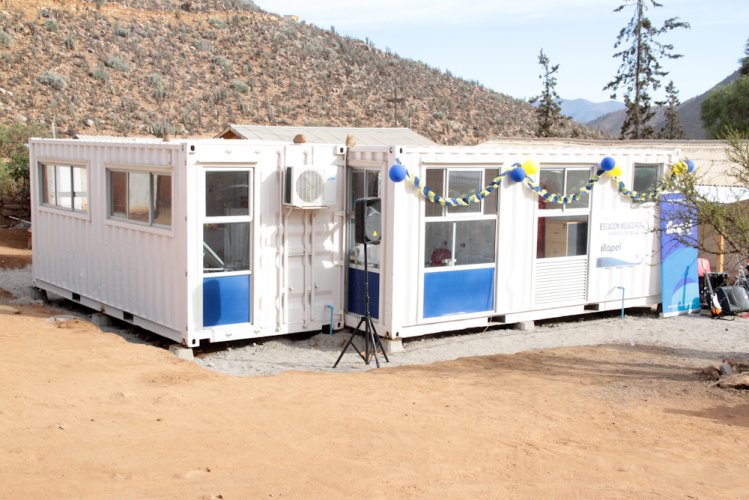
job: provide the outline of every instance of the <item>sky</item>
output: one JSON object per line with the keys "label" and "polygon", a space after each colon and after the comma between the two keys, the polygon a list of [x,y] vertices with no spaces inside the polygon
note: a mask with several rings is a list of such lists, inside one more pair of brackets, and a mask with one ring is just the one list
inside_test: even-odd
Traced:
{"label": "sky", "polygon": [[[298,16],[305,22],[362,40],[368,39],[380,50],[388,49],[401,57],[422,61],[432,67],[450,71],[455,76],[478,82],[491,89],[520,99],[527,99],[541,93],[539,51],[543,49],[552,65],[559,64],[556,92],[564,99],[584,98],[594,102],[608,101],[611,93],[602,89],[616,74],[620,61],[613,58],[615,38],[632,16],[632,7],[614,13],[623,0],[485,0],[463,1],[431,0],[306,0],[255,0],[255,4],[267,12]],[[671,31],[661,36],[659,42],[674,44],[674,52],[684,56],[679,59],[662,61],[669,74],[663,82],[663,88],[672,78],[682,102],[706,91],[737,69],[749,35],[749,0],[658,0],[663,6],[649,9],[648,16],[659,27],[666,18],[676,17],[691,24],[691,28]],[[653,97],[662,98],[662,89]]]}

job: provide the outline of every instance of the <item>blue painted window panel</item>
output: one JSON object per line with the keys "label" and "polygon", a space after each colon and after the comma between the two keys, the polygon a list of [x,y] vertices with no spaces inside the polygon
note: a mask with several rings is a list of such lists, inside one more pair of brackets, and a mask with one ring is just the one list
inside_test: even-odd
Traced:
{"label": "blue painted window panel", "polygon": [[229,276],[204,278],[203,285],[203,326],[207,327],[250,322],[250,275],[242,275],[238,276]]}
{"label": "blue painted window panel", "polygon": [[[364,271],[356,268],[349,268],[348,273],[348,288],[347,292],[348,298],[348,311],[360,315],[364,315],[365,304],[364,289]],[[370,298],[369,307],[370,316],[374,318],[379,318],[379,300],[380,278],[379,273],[370,272],[368,274],[368,285]]]}
{"label": "blue painted window panel", "polygon": [[494,293],[494,268],[485,268],[483,269],[474,269],[426,273],[424,279],[424,317],[426,318],[493,310]]}

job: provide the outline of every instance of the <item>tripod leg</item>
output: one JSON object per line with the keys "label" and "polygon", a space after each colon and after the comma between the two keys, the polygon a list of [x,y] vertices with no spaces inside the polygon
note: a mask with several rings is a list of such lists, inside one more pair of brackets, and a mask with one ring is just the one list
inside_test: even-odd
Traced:
{"label": "tripod leg", "polygon": [[[375,329],[373,324],[371,324],[371,318],[369,318],[369,321],[371,325],[371,329],[374,334],[373,339],[373,343],[375,347],[375,351],[378,345],[385,359],[385,361],[389,363],[389,359],[382,343]],[[379,364],[378,362],[378,366],[379,368]]]}
{"label": "tripod leg", "polygon": [[352,333],[348,341],[342,350],[338,358],[332,368],[336,368],[342,357],[347,350],[349,346],[353,346],[359,356],[367,362],[362,353],[356,346],[353,342],[353,340],[356,335],[360,330],[360,327],[362,322],[360,319],[360,322]]}

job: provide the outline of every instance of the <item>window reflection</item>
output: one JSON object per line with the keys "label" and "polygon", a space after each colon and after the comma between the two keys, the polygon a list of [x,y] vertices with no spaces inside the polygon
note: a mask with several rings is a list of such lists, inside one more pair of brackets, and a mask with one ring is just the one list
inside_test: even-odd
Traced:
{"label": "window reflection", "polygon": [[240,223],[210,224],[204,224],[203,237],[203,258],[204,272],[208,273],[219,272],[245,271],[250,269],[250,250],[251,222],[242,222]]}
{"label": "window reflection", "polygon": [[210,217],[231,216],[245,216],[250,214],[249,203],[249,171],[223,171],[221,172],[206,172],[206,216]]}

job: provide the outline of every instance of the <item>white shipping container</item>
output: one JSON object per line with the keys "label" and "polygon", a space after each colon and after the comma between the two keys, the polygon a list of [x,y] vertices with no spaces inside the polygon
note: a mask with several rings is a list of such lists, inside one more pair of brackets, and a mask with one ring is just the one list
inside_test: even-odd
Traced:
{"label": "white shipping container", "polygon": [[[347,208],[351,224],[352,200],[363,195],[382,197],[382,241],[375,249],[376,260],[369,265],[370,311],[378,334],[394,339],[452,330],[557,317],[626,307],[653,306],[660,303],[659,239],[655,229],[657,201],[637,202],[619,192],[617,182],[605,173],[579,201],[562,205],[546,201],[523,182],[515,182],[505,175],[497,190],[478,203],[463,207],[446,207],[433,203],[407,182],[394,182],[388,177],[391,166],[399,162],[431,192],[443,197],[465,196],[480,190],[499,174],[532,159],[540,164],[540,173],[531,176],[550,192],[572,195],[599,171],[602,158],[612,156],[622,172],[618,178],[628,186],[647,184],[654,187],[678,158],[678,150],[645,148],[541,147],[520,142],[516,145],[484,147],[352,147],[348,152]],[[360,247],[348,237],[346,325],[355,326],[362,312],[364,267],[358,258]],[[363,194],[360,178],[368,179]]]}
{"label": "white shipping container", "polygon": [[[204,341],[216,342],[243,339],[343,326],[343,264],[340,257],[344,231],[342,208],[345,147],[329,145],[297,145],[216,140],[48,140],[30,140],[32,196],[33,279],[36,286],[193,347]],[[302,193],[285,204],[285,187]],[[287,169],[297,176],[284,185]]]}

